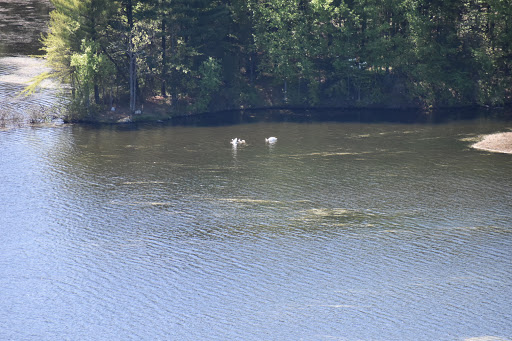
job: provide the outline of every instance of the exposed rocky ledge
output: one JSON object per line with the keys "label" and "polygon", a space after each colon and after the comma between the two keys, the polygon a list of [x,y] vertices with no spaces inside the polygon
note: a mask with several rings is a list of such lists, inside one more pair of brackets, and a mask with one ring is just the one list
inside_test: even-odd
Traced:
{"label": "exposed rocky ledge", "polygon": [[499,133],[487,135],[483,136],[482,140],[472,145],[472,147],[478,149],[493,152],[512,154],[512,132],[505,132],[503,133]]}

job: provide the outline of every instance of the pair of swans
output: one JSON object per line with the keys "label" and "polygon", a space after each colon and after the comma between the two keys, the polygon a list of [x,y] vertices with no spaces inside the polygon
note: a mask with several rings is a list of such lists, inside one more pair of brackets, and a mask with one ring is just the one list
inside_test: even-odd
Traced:
{"label": "pair of swans", "polygon": [[[245,145],[246,143],[246,141],[238,138],[235,138],[231,140],[231,145],[232,143],[233,147],[237,147],[239,145]],[[269,144],[273,144],[277,142],[277,138],[275,137],[267,137],[269,138],[265,138],[265,142]]]}
{"label": "pair of swans", "polygon": [[231,140],[231,144],[235,147],[238,145],[242,145],[246,144],[246,141],[238,138],[235,138]]}

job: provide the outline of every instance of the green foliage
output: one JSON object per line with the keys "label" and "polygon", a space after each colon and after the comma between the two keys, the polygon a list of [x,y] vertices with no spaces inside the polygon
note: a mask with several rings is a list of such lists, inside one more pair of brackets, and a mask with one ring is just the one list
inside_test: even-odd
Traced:
{"label": "green foliage", "polygon": [[199,68],[199,73],[200,77],[199,84],[199,94],[195,104],[195,111],[201,112],[207,110],[210,103],[214,95],[218,90],[222,82],[221,78],[222,74],[221,66],[217,60],[212,57],[210,57],[202,63]]}
{"label": "green foliage", "polygon": [[78,103],[88,108],[90,107],[90,97],[96,85],[102,85],[106,87],[113,85],[111,81],[114,74],[114,65],[99,49],[98,43],[83,40],[80,51],[71,55],[70,66],[72,69],[73,81],[76,93],[74,100]]}
{"label": "green foliage", "polygon": [[23,95],[28,96],[34,93],[43,81],[54,76],[51,72],[44,72],[40,74],[31,79],[30,83],[25,89],[21,91],[20,95]]}
{"label": "green foliage", "polygon": [[143,103],[148,97],[171,94],[171,110],[185,112],[267,105],[336,105],[345,106],[390,105],[394,106],[415,105],[429,110],[441,106],[473,105],[502,105],[512,102],[512,5],[509,0],[419,1],[415,0],[103,0],[52,0],[56,10],[51,13],[49,32],[43,39],[48,61],[53,70],[51,75],[71,84],[76,106],[85,112],[114,103]]}

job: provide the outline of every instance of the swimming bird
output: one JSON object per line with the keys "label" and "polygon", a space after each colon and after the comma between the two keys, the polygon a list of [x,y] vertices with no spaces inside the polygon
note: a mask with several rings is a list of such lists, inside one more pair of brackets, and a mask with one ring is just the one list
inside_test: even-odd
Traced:
{"label": "swimming bird", "polygon": [[231,140],[231,145],[232,143],[233,147],[236,147],[238,145],[246,144],[246,141],[238,138],[235,138]]}
{"label": "swimming bird", "polygon": [[271,144],[273,144],[277,142],[277,138],[275,137],[268,137],[270,138],[265,138],[265,142]]}

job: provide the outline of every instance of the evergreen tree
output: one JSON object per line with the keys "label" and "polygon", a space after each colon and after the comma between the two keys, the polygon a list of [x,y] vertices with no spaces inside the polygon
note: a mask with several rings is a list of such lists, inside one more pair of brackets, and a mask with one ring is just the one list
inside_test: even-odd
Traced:
{"label": "evergreen tree", "polygon": [[[91,113],[116,100],[127,104],[132,112],[147,99],[155,95],[170,96],[169,110],[189,112],[269,104],[310,105],[419,105],[428,110],[443,106],[480,104],[485,105],[503,105],[512,101],[512,7],[509,0],[418,1],[414,0],[82,0],[51,0],[55,8],[51,14],[49,31],[43,40],[48,60],[53,69],[53,75],[70,84],[75,105],[86,113]],[[275,95],[276,89],[281,89],[281,95]]]}
{"label": "evergreen tree", "polygon": [[112,68],[102,50],[109,43],[104,34],[114,7],[112,1],[104,0],[87,0],[83,1],[73,0],[51,0],[56,9],[51,13],[49,32],[43,41],[48,60],[56,74],[60,79],[71,83],[74,98],[79,105],[85,105],[90,113],[90,95],[89,86],[93,89],[93,98],[96,105],[100,105],[100,87],[104,88],[110,86]]}

